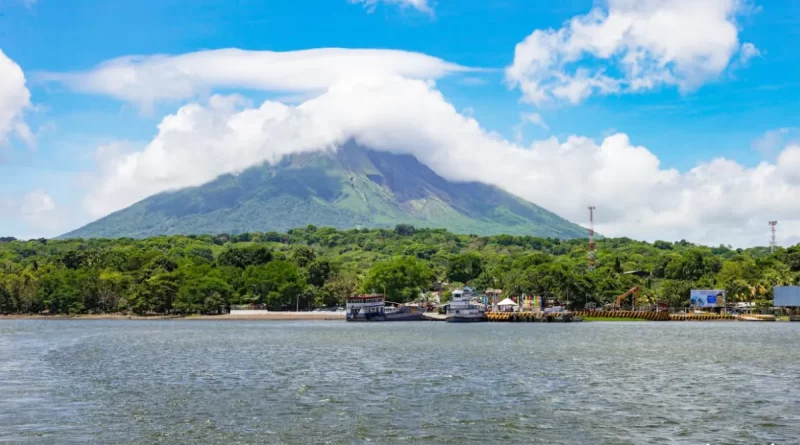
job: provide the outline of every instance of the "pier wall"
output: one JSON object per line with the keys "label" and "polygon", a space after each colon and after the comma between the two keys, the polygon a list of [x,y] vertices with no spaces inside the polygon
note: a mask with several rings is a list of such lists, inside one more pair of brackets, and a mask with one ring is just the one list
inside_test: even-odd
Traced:
{"label": "pier wall", "polygon": [[572,316],[564,316],[560,313],[548,314],[544,314],[540,312],[487,312],[487,317],[488,321],[493,322],[567,322],[572,320]]}
{"label": "pier wall", "polygon": [[714,313],[702,314],[691,314],[671,314],[670,316],[672,321],[704,321],[727,320],[735,320],[739,318],[735,315],[729,314],[718,314]]}
{"label": "pier wall", "polygon": [[575,314],[582,317],[616,318],[631,319],[642,319],[652,321],[667,321],[671,320],[669,313],[665,312],[639,311],[577,311]]}

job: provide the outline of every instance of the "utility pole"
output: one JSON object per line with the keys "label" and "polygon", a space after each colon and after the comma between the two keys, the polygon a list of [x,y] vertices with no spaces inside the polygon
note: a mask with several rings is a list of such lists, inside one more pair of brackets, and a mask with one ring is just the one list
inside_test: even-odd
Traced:
{"label": "utility pole", "polygon": [[588,270],[592,272],[595,268],[596,253],[595,251],[596,247],[594,237],[593,214],[596,207],[594,206],[589,206],[590,219],[588,253]]}
{"label": "utility pole", "polygon": [[769,221],[769,224],[771,232],[770,253],[774,253],[776,246],[776,229],[777,221]]}

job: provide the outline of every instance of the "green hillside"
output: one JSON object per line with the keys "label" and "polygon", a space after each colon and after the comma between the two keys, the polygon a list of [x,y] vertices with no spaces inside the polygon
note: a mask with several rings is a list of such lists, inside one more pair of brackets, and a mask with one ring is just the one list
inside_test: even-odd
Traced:
{"label": "green hillside", "polygon": [[386,228],[405,223],[420,227],[444,228],[457,233],[526,235],[567,239],[586,236],[586,230],[542,208],[492,186],[476,182],[460,183],[446,181],[411,156],[372,151],[349,145],[335,152],[294,155],[273,166],[267,164],[248,169],[237,175],[224,175],[205,185],[155,195],[63,236],[68,237],[126,237],[141,238],[159,235],[237,233],[264,231],[282,231],[311,224],[342,229],[361,227]]}

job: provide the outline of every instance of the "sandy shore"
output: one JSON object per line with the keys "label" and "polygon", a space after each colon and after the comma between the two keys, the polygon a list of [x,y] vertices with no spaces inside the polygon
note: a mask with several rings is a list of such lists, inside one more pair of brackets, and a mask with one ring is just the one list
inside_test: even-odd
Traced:
{"label": "sandy shore", "polygon": [[242,315],[232,315],[228,314],[220,315],[185,316],[139,316],[123,314],[114,314],[58,315],[15,314],[5,315],[0,315],[0,321],[5,320],[344,320],[345,316],[344,312],[272,312],[264,314]]}
{"label": "sandy shore", "polygon": [[266,314],[238,315],[234,315],[228,314],[215,316],[211,315],[187,317],[186,320],[247,320],[345,320],[345,312],[271,312]]}

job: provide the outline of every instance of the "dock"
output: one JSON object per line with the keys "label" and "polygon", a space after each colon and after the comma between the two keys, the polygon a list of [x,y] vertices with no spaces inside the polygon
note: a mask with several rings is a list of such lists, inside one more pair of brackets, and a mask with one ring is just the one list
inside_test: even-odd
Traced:
{"label": "dock", "polygon": [[487,312],[488,322],[578,322],[583,321],[583,318],[573,313],[567,312],[555,312],[551,313],[535,312]]}
{"label": "dock", "polygon": [[434,312],[426,312],[424,313],[423,314],[423,319],[430,321],[446,321],[446,316],[445,314],[441,314]]}

